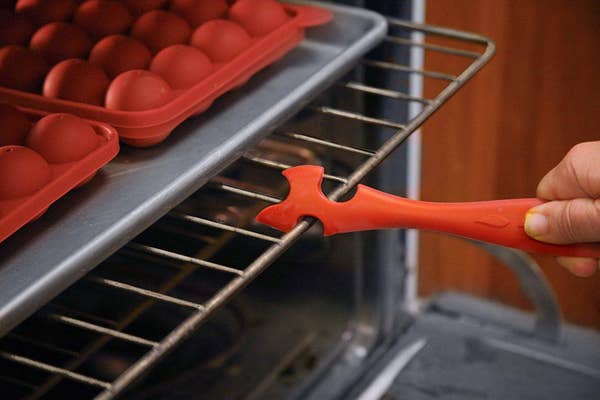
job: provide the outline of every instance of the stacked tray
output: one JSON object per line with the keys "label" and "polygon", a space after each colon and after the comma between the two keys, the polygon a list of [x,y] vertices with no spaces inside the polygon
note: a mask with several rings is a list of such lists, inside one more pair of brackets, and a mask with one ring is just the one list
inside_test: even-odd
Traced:
{"label": "stacked tray", "polygon": [[50,112],[64,112],[107,123],[115,127],[124,143],[140,147],[152,146],[164,140],[182,121],[207,109],[217,97],[243,84],[255,73],[279,59],[302,41],[305,28],[325,23],[333,17],[330,12],[318,7],[282,4],[274,0],[237,0],[231,5],[225,0],[130,0],[124,1],[88,0],[80,4],[74,0],[19,0],[13,11],[0,10],[0,92],[0,101]]}
{"label": "stacked tray", "polygon": [[50,205],[71,190],[89,181],[99,169],[115,157],[119,150],[117,134],[113,128],[105,124],[89,121],[67,114],[51,114],[41,118],[40,114],[31,111],[21,110],[5,105],[0,105],[0,125],[3,129],[0,133],[0,243],[24,225],[38,217],[46,211]]}

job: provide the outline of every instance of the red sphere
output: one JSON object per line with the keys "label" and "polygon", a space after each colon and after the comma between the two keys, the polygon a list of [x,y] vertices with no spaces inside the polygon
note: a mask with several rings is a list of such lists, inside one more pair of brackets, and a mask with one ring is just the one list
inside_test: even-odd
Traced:
{"label": "red sphere", "polygon": [[238,0],[232,6],[229,11],[229,18],[238,23],[245,28],[247,32],[254,36],[261,36],[266,35],[285,23],[289,18],[283,6],[275,0]]}
{"label": "red sphere", "polygon": [[186,89],[191,87],[205,78],[213,71],[213,65],[209,58],[200,50],[192,46],[180,45],[173,45],[162,50],[155,56],[150,66],[151,71],[163,77],[173,89]]}
{"label": "red sphere", "polygon": [[132,36],[146,44],[153,54],[171,45],[186,43],[191,33],[191,28],[187,22],[176,14],[161,10],[155,10],[147,13],[140,17],[135,23],[132,29]]}
{"label": "red sphere", "polygon": [[100,142],[98,136],[90,124],[78,117],[68,114],[50,114],[37,122],[31,130],[26,139],[27,146],[39,153],[49,162],[58,164],[79,161],[92,152],[99,146]]}
{"label": "red sphere", "polygon": [[19,0],[17,3],[15,8],[17,12],[24,15],[38,25],[43,25],[52,22],[63,22],[70,19],[77,6],[77,2],[74,0]]}
{"label": "red sphere", "polygon": [[103,68],[107,75],[112,79],[123,72],[135,69],[146,69],[151,61],[152,55],[146,46],[137,40],[123,35],[111,35],[103,39],[96,44],[92,50],[89,57],[90,62]]}
{"label": "red sphere", "polygon": [[132,21],[132,17],[127,7],[118,1],[106,0],[90,0],[81,4],[77,10],[74,19],[75,23],[85,30],[92,38],[97,39],[110,35],[125,32],[129,27]]}
{"label": "red sphere", "polygon": [[228,3],[224,0],[172,0],[170,9],[183,17],[194,27],[213,19],[221,18],[225,15],[228,9]]}
{"label": "red sphere", "polygon": [[152,10],[159,9],[163,8],[167,2],[167,0],[125,0],[125,4],[133,15],[138,16]]}
{"label": "red sphere", "polygon": [[49,68],[47,62],[38,54],[26,48],[20,46],[12,45],[0,49],[0,86],[3,86],[24,91],[35,92],[39,91],[42,82]]}
{"label": "red sphere", "polygon": [[56,22],[44,26],[37,31],[31,39],[30,48],[41,53],[49,63],[54,64],[66,59],[75,58],[85,58],[92,46],[92,42],[86,33],[78,26],[60,22]]}
{"label": "red sphere", "polygon": [[43,95],[50,98],[55,98],[96,105],[104,105],[104,96],[110,81],[106,74],[99,66],[80,59],[70,59],[61,62],[52,68],[46,77],[43,88]]}
{"label": "red sphere", "polygon": [[0,148],[0,199],[4,200],[18,198],[34,194],[48,183],[51,178],[51,174],[49,166],[46,160],[36,152],[28,148],[19,146],[6,146]]}
{"label": "red sphere", "polygon": [[160,107],[169,102],[173,97],[172,90],[166,81],[156,74],[145,70],[132,70],[121,74],[113,80],[108,89],[105,102],[106,108],[125,111],[140,111],[152,109]]}
{"label": "red sphere", "polygon": [[6,10],[0,10],[0,46],[11,45],[9,44],[27,45],[31,37],[35,30],[35,26],[28,19],[21,15],[15,15]]}
{"label": "red sphere", "polygon": [[244,29],[234,22],[218,19],[212,20],[202,25],[196,29],[191,38],[190,43],[204,52],[215,62],[225,62],[229,61],[248,48],[252,43],[252,39]]}
{"label": "red sphere", "polygon": [[26,115],[14,107],[6,104],[0,104],[0,146],[13,145],[23,145],[25,138],[31,127],[31,122],[27,119]]}

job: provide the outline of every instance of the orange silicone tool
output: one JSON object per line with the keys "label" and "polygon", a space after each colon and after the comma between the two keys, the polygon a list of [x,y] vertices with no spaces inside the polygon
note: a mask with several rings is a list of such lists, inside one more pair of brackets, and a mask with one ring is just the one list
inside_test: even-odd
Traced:
{"label": "orange silicone tool", "polygon": [[477,240],[493,243],[534,253],[541,253],[564,256],[575,256],[600,258],[600,244],[585,243],[568,245],[556,245],[540,242],[527,236],[524,230],[525,216],[529,209],[542,203],[542,200],[532,198],[462,203],[440,203],[417,201],[391,195],[359,184],[354,198],[344,202],[332,202],[322,192],[321,187],[324,171],[321,166],[300,166],[285,170],[283,174],[291,185],[288,197],[280,203],[266,208],[257,217],[258,221],[286,232],[292,229],[302,217],[308,216],[316,218],[322,222],[325,236],[341,233],[391,228],[413,228],[444,232]]}

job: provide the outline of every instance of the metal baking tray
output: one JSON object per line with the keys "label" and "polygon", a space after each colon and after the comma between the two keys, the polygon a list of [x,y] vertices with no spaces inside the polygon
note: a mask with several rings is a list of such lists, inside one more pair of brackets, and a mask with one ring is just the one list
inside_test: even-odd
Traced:
{"label": "metal baking tray", "polygon": [[42,218],[19,232],[0,246],[0,337],[7,332],[118,249],[191,194],[238,157],[243,151],[273,130],[277,125],[302,108],[306,103],[350,69],[358,59],[381,41],[387,32],[387,20],[375,13],[357,8],[312,3],[332,10],[335,19],[325,26],[310,30],[305,41],[281,61],[259,73],[242,88],[224,96],[205,114],[185,122],[168,140],[155,148],[142,150],[125,147],[115,161],[108,165],[91,184],[68,195]]}

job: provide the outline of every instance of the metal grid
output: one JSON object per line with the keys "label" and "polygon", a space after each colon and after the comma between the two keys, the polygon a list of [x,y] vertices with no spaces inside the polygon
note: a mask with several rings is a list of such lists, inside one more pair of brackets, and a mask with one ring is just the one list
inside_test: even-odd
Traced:
{"label": "metal grid", "polygon": [[[134,307],[116,318],[93,315],[79,309],[50,304],[32,318],[87,333],[91,337],[76,350],[60,344],[20,334],[17,328],[0,342],[0,358],[17,368],[26,368],[41,372],[37,380],[23,380],[17,372],[14,377],[1,371],[0,383],[18,388],[21,394],[18,398],[36,399],[45,397],[57,384],[67,380],[90,388],[90,397],[103,400],[114,398],[121,394],[209,318],[218,309],[271,264],[311,227],[312,221],[301,221],[290,233],[280,236],[271,231],[259,232],[248,228],[255,214],[268,203],[277,203],[285,193],[285,184],[281,178],[275,186],[248,183],[242,180],[220,175],[194,196],[209,196],[222,202],[226,199],[245,201],[242,209],[224,216],[194,216],[183,205],[172,211],[157,224],[157,229],[207,244],[192,255],[139,238],[125,246],[111,259],[136,260],[147,268],[150,264],[172,269],[168,279],[152,284],[126,281],[100,275],[101,267],[85,278],[86,284],[95,285],[117,296],[128,294],[139,298]],[[388,19],[391,28],[403,33],[385,38],[384,46],[418,47],[422,49],[468,60],[466,67],[458,74],[417,69],[388,60],[364,59],[357,68],[375,68],[391,73],[419,75],[445,84],[436,97],[430,99],[415,97],[390,88],[382,88],[354,80],[337,83],[344,89],[399,101],[416,102],[423,106],[422,111],[408,122],[398,122],[354,111],[322,106],[309,107],[308,112],[388,129],[393,133],[381,147],[372,150],[330,141],[302,132],[278,132],[238,161],[276,172],[297,164],[314,162],[314,154],[309,149],[315,147],[347,153],[363,159],[349,176],[327,174],[325,178],[333,189],[328,193],[331,200],[338,200],[348,193],[370,172],[399,146],[488,62],[494,52],[494,44],[486,37],[443,28],[415,24],[395,19]],[[120,342],[139,348],[136,358],[111,380],[96,377],[80,371],[83,364],[102,348],[114,342]],[[125,332],[141,315],[160,304],[187,310],[187,316],[161,338],[148,338]],[[250,238],[262,244],[264,249],[246,268],[228,265],[212,258],[217,252],[238,236]],[[206,270],[218,274],[223,283],[220,290],[201,299],[187,299],[172,293],[194,272]],[[414,40],[414,31],[430,37],[454,40],[457,45],[449,46]],[[7,340],[26,344],[37,350],[26,354],[16,353],[6,344]],[[40,356],[52,352],[53,364]],[[192,227],[202,230],[197,234]]]}

